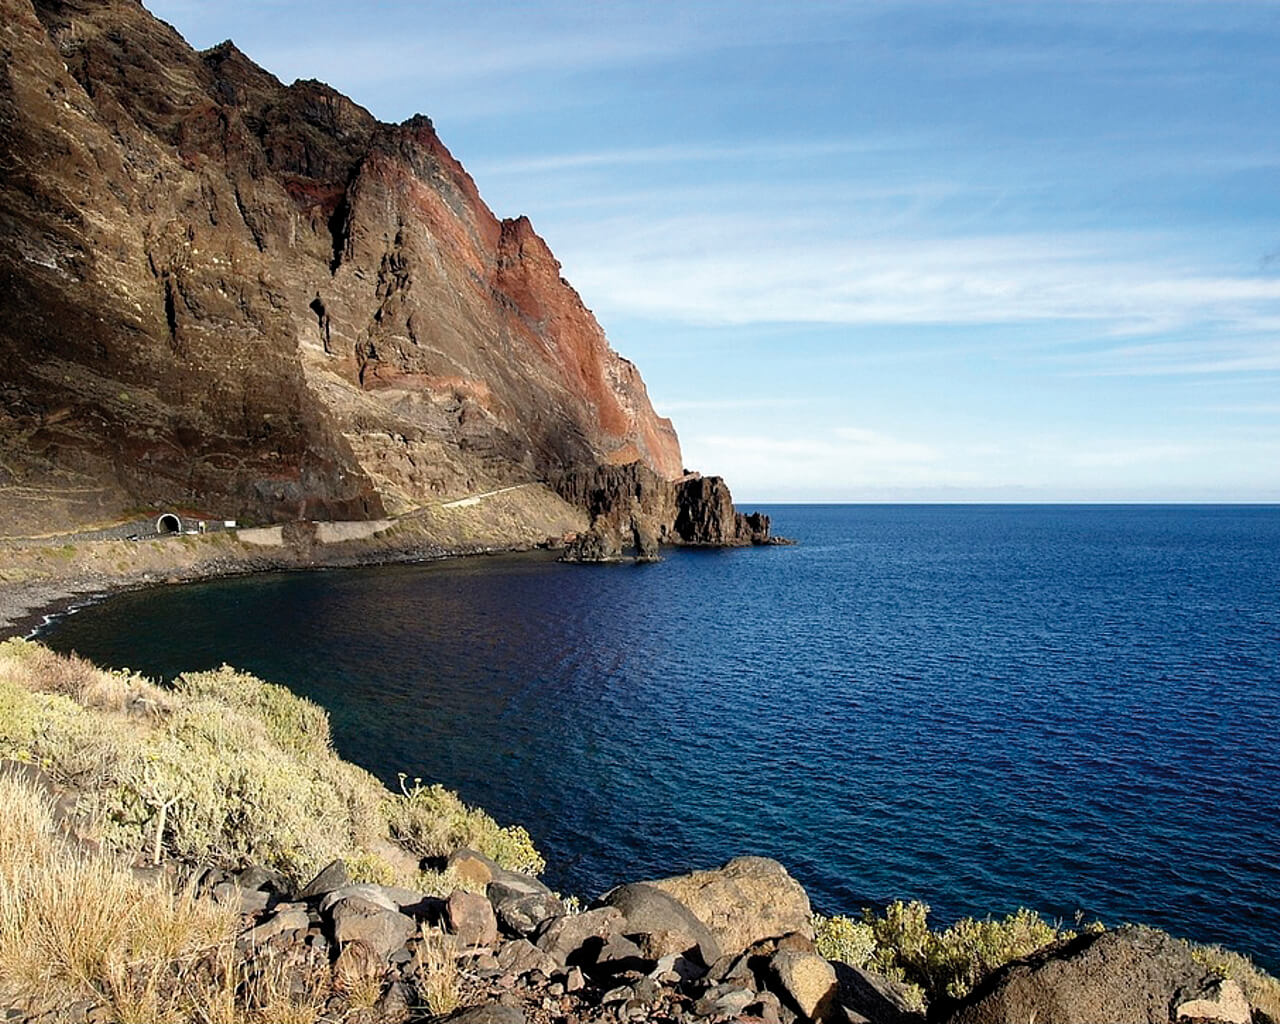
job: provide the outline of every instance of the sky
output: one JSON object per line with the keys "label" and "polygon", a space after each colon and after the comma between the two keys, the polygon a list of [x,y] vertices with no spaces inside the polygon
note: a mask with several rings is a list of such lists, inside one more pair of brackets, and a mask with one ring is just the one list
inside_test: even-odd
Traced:
{"label": "sky", "polygon": [[674,418],[688,467],[725,476],[740,501],[1280,501],[1280,0],[997,0],[490,2],[384,0],[357,5],[287,0],[147,0],[147,6],[202,49],[228,38],[282,80],[321,78],[389,122],[425,112],[498,216],[529,215],[619,352],[638,363],[657,411]]}

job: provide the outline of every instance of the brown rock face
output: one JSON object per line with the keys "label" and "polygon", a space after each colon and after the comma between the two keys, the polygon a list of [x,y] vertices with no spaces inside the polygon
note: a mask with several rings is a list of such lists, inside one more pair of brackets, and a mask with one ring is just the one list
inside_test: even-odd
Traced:
{"label": "brown rock face", "polygon": [[724,479],[690,474],[673,481],[665,479],[638,462],[620,466],[599,466],[572,471],[556,478],[552,483],[565,500],[586,510],[592,527],[565,556],[570,560],[599,561],[616,557],[623,548],[634,548],[642,557],[654,554],[659,544],[733,546],[771,543],[769,517],[759,513],[745,514],[737,512]]}
{"label": "brown rock face", "polygon": [[718,869],[699,871],[646,883],[662,890],[689,909],[711,931],[725,955],[740,952],[763,940],[795,933],[812,938],[811,908],[806,892],[777,861],[760,857],[738,857]]}
{"label": "brown rock face", "polygon": [[947,1019],[950,1024],[1011,1024],[1031,1019],[1068,1024],[1093,1024],[1104,1021],[1116,1024],[1163,1024],[1186,1017],[1239,1024],[1249,1019],[1249,1007],[1233,982],[1224,994],[1222,980],[1194,960],[1188,948],[1162,932],[1136,926],[1126,926],[1107,933],[1087,935],[1013,963],[990,975]]}
{"label": "brown rock face", "polygon": [[639,462],[663,480],[681,475],[680,449],[671,422],[655,415],[635,366],[616,354],[528,219],[499,221],[424,116],[390,126],[317,81],[283,85],[227,42],[201,54],[131,0],[0,0],[0,447],[0,490],[60,502],[31,515],[46,527],[106,516],[147,501],[188,505],[239,518],[365,518],[403,511],[426,502],[561,475],[577,468]]}

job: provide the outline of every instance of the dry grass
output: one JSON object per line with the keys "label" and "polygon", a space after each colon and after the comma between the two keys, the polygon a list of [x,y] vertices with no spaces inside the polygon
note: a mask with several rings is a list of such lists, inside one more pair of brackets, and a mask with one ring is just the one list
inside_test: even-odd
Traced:
{"label": "dry grass", "polygon": [[[230,668],[185,676],[167,690],[128,672],[105,672],[76,657],[65,658],[27,640],[0,642],[0,757],[33,764],[78,798],[71,818],[54,823],[53,807],[33,784],[13,776],[0,778],[0,974],[5,1000],[18,999],[38,1013],[87,998],[120,1022],[223,1024],[313,1024],[337,989],[357,1016],[373,1007],[384,989],[384,969],[332,974],[298,948],[279,955],[265,949],[243,963],[234,948],[239,916],[231,908],[140,883],[120,864],[141,854],[230,869],[252,863],[279,869],[300,883],[337,855],[346,859],[356,877],[410,886],[425,880],[454,887],[446,875],[420,876],[417,857],[471,845],[510,868],[539,870],[543,863],[523,828],[503,828],[441,787],[416,785],[393,795],[370,774],[337,757],[331,746],[327,714],[317,706]],[[435,1012],[457,1006],[458,979],[453,958],[437,936],[425,948],[419,964]],[[99,841],[103,854],[88,855],[68,842],[61,829]]]}
{"label": "dry grass", "polygon": [[227,956],[239,920],[234,910],[195,898],[190,892],[173,892],[140,883],[122,866],[107,858],[74,851],[56,833],[49,800],[27,782],[0,775],[0,956],[0,973],[32,1006],[63,1006],[68,998],[89,998],[106,1004],[116,1020],[163,1022],[190,1020],[195,1006],[211,1001],[220,982],[208,966]]}
{"label": "dry grass", "polygon": [[418,991],[424,999],[431,1014],[442,1016],[450,1013],[459,1006],[460,998],[460,978],[456,962],[452,952],[445,944],[441,933],[429,929],[424,925],[421,932],[421,940],[415,953],[413,969]]}
{"label": "dry grass", "polygon": [[60,694],[87,708],[135,714],[162,714],[170,710],[171,700],[167,692],[144,678],[128,671],[104,671],[77,655],[60,655],[38,644],[22,642],[4,644],[5,656],[0,663],[0,678],[30,691]]}

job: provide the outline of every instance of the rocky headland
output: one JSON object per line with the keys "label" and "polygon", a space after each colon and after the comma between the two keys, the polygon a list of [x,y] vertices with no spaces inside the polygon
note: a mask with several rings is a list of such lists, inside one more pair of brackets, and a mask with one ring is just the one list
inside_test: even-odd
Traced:
{"label": "rocky headland", "polygon": [[[39,611],[113,589],[267,569],[365,564],[550,546],[581,562],[655,557],[660,544],[733,545],[770,542],[768,518],[738,514],[723,481],[685,472],[674,427],[654,412],[637,367],[617,354],[527,218],[498,219],[424,116],[389,125],[319,81],[283,84],[228,42],[199,53],[134,0],[2,0],[4,61],[0,82],[0,552],[0,632],[28,626]],[[156,538],[149,523],[165,512],[187,524],[235,522],[233,535]]]}
{"label": "rocky headland", "polygon": [[[512,487],[544,484],[575,500],[581,490],[563,482],[617,467],[668,483],[686,476],[674,427],[654,411],[637,368],[617,353],[527,218],[498,219],[425,116],[389,125],[317,80],[283,84],[228,42],[199,53],[134,0],[0,0],[4,60],[0,83],[0,498],[0,536],[17,537],[74,532],[127,520],[143,509],[255,524],[386,519]],[[706,509],[689,509],[698,488],[682,487],[683,527],[655,519],[639,532],[697,543],[735,543],[748,538],[722,488],[708,492]],[[632,520],[630,506],[606,517]]]}

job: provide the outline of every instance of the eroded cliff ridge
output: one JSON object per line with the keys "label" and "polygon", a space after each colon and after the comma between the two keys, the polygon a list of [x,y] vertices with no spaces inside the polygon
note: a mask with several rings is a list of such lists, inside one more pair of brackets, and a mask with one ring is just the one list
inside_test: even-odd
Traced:
{"label": "eroded cliff ridge", "polygon": [[134,0],[0,0],[0,488],[7,518],[50,530],[108,518],[139,506],[166,502],[255,520],[362,518],[401,513],[428,502],[636,462],[666,481],[683,474],[679,444],[670,421],[655,415],[636,367],[616,353],[528,219],[498,220],[424,116],[389,125],[317,80],[284,85],[227,42],[200,53]]}

